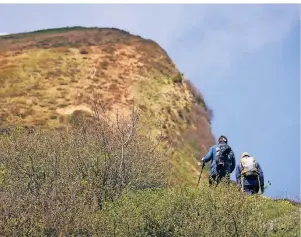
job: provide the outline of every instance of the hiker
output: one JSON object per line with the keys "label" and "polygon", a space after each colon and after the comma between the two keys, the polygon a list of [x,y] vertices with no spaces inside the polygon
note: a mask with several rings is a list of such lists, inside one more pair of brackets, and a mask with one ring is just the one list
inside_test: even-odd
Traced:
{"label": "hiker", "polygon": [[244,152],[241,156],[240,162],[241,163],[237,164],[236,171],[236,182],[239,188],[244,192],[248,194],[255,194],[257,193],[262,194],[264,191],[264,177],[263,172],[259,164],[248,152]]}
{"label": "hiker", "polygon": [[[224,135],[220,136],[218,140],[218,144],[211,146],[207,155],[201,159],[204,168],[206,162],[211,161],[211,165],[209,179],[209,183],[210,187],[213,183],[219,184],[224,177],[226,178],[226,182],[230,182],[230,174],[234,171],[235,165],[235,157],[234,153],[231,148],[228,144],[228,140]],[[198,162],[199,165],[201,165],[201,162]]]}

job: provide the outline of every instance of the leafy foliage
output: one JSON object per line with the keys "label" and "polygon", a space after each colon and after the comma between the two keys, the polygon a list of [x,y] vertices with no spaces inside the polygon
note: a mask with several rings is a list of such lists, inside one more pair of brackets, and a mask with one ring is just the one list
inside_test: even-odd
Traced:
{"label": "leafy foliage", "polygon": [[172,77],[172,81],[175,83],[181,83],[183,80],[182,74],[179,72],[180,73],[176,73],[178,74]]}
{"label": "leafy foliage", "polygon": [[223,184],[210,188],[204,182],[200,188],[189,186],[172,186],[169,181],[170,167],[162,150],[156,151],[158,145],[148,138],[145,132],[150,129],[140,121],[140,114],[134,109],[129,118],[124,118],[117,112],[115,121],[109,118],[95,107],[94,116],[86,118],[81,114],[70,129],[46,133],[31,130],[15,129],[3,134],[0,138],[0,232],[1,236],[105,236],[174,236],[240,236],[244,237],[263,236],[300,236],[298,208],[286,201],[277,202],[257,196],[246,196],[237,190],[236,186]]}
{"label": "leafy foliage", "polygon": [[9,236],[33,235],[47,231],[63,232],[67,233],[75,230],[78,222],[88,225],[89,220],[85,220],[87,216],[93,216],[97,211],[102,209],[103,204],[120,198],[125,189],[138,190],[155,187],[163,187],[167,186],[169,166],[163,155],[156,151],[156,144],[143,135],[142,130],[146,128],[139,122],[139,114],[134,110],[132,115],[128,120],[124,119],[118,114],[115,122],[97,112],[92,119],[82,120],[82,124],[74,123],[75,127],[69,130],[55,131],[48,133],[37,131],[30,133],[26,130],[20,129],[12,129],[8,135],[0,136],[0,165],[1,169],[0,186],[0,215],[1,221],[0,236]]}
{"label": "leafy foliage", "polygon": [[[227,186],[223,185],[216,188],[210,188],[202,186],[201,190],[194,187],[178,187],[165,190],[149,190],[135,193],[131,192],[116,202],[106,205],[100,220],[106,220],[107,226],[101,230],[101,236],[212,236],[240,236],[244,237],[255,236],[298,236],[301,231],[295,226],[299,221],[297,208],[291,205],[284,205],[282,211],[282,215],[287,215],[285,219],[278,220],[278,229],[272,219],[273,215],[267,206],[272,205],[278,209],[272,201],[263,199],[259,196],[247,197],[233,186]],[[113,223],[119,223],[115,226]]]}

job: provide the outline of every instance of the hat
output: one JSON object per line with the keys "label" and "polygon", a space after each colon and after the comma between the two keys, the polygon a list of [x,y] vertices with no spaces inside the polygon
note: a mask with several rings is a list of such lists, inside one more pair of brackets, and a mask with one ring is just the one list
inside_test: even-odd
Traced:
{"label": "hat", "polygon": [[242,158],[246,156],[250,157],[250,154],[247,152],[243,152],[241,156],[241,158]]}

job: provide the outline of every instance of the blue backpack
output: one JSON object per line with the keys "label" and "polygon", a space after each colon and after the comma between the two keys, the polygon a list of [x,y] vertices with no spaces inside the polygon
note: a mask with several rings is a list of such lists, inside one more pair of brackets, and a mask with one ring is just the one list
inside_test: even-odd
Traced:
{"label": "blue backpack", "polygon": [[216,153],[214,159],[216,163],[217,169],[219,170],[223,170],[227,167],[225,166],[230,163],[229,155],[232,150],[230,146],[226,143],[221,143],[217,145],[216,149]]}

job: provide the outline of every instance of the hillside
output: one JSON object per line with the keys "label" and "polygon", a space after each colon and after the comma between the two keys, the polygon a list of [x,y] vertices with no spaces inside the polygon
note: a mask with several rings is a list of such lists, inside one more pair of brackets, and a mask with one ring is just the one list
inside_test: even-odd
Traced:
{"label": "hillside", "polygon": [[125,115],[129,115],[133,104],[140,108],[148,122],[161,125],[152,129],[151,133],[154,138],[161,134],[167,142],[172,142],[172,149],[170,154],[172,162],[176,168],[175,172],[177,179],[195,182],[198,173],[194,158],[204,154],[214,141],[210,128],[210,118],[212,114],[206,105],[202,96],[182,74],[167,54],[158,44],[153,41],[136,36],[122,30],[111,28],[92,28],[75,27],[67,28],[43,30],[34,32],[11,35],[0,36],[0,115],[2,129],[14,125],[37,126],[43,129],[61,128],[69,124],[72,117],[82,113],[88,115],[93,112],[92,102],[96,100],[102,104],[111,117],[115,115],[117,110]]}
{"label": "hillside", "polygon": [[[196,187],[198,168],[195,163],[195,158],[204,155],[214,140],[210,127],[212,112],[207,106],[202,95],[184,76],[167,54],[157,43],[118,29],[73,27],[73,28],[52,29],[12,35],[0,36],[0,220],[0,236],[7,236],[168,236],[172,237],[193,236],[253,237],[258,236],[300,236],[300,203],[294,203],[287,200],[274,200],[258,195],[247,196],[234,185],[220,185],[216,188],[208,187],[206,174],[198,187]],[[116,120],[117,111],[128,118]],[[106,111],[98,116],[94,107]],[[139,107],[139,113],[133,113],[133,106]],[[162,140],[161,146],[157,146],[156,140]],[[171,145],[168,153],[163,152]]]}

